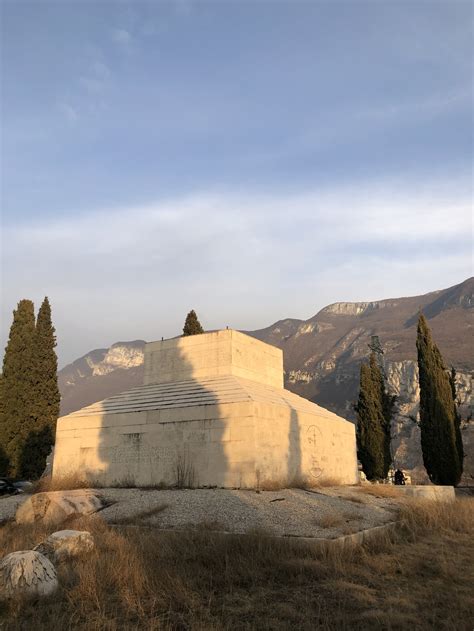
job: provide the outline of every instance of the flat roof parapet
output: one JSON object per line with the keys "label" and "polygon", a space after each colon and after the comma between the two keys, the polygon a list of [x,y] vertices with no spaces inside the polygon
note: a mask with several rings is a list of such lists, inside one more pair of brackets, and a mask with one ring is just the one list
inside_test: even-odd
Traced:
{"label": "flat roof parapet", "polygon": [[144,385],[184,381],[229,375],[233,375],[283,389],[283,355],[282,350],[235,330],[227,329],[207,333],[146,343],[144,365]]}

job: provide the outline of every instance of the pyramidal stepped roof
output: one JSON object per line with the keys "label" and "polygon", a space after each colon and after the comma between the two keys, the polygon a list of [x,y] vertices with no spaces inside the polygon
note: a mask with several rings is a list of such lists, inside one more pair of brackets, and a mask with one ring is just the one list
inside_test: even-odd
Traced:
{"label": "pyramidal stepped roof", "polygon": [[126,413],[244,402],[254,402],[274,404],[313,414],[338,417],[315,404],[283,388],[283,363],[281,350],[232,330],[224,330],[211,333],[151,343],[147,344],[145,352],[145,384],[88,406],[72,413],[62,418],[71,418]]}
{"label": "pyramidal stepped roof", "polygon": [[270,403],[279,405],[288,406],[296,410],[327,415],[331,413],[317,405],[287,390],[272,387],[239,377],[230,375],[221,377],[202,379],[198,382],[194,381],[177,382],[166,384],[153,384],[137,387],[88,406],[70,414],[63,418],[90,416],[100,414],[115,414],[207,405],[217,405],[229,403],[250,402]]}

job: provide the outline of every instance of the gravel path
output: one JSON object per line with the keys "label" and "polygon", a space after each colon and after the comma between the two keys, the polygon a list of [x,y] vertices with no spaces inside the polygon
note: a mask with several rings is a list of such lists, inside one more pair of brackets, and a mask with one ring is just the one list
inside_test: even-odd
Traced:
{"label": "gravel path", "polygon": [[[353,487],[332,487],[327,489],[313,490],[289,489],[278,491],[227,490],[223,489],[165,490],[128,489],[115,488],[98,490],[112,504],[101,511],[100,515],[111,524],[129,523],[153,526],[164,529],[180,529],[205,528],[240,533],[246,533],[258,530],[275,535],[332,538],[383,524],[393,520],[396,503],[391,499],[370,496]],[[13,518],[18,506],[29,495],[18,495],[0,498],[0,522]]]}
{"label": "gravel path", "polygon": [[129,520],[134,523],[154,525],[159,528],[209,528],[239,533],[261,530],[274,535],[320,537],[331,538],[379,525],[394,520],[394,504],[392,500],[376,498],[362,494],[356,489],[349,493],[347,489],[333,488],[316,492],[297,489],[287,489],[280,491],[253,491],[214,489],[178,490],[102,489],[107,501],[115,502],[100,513],[110,523],[123,523]]}

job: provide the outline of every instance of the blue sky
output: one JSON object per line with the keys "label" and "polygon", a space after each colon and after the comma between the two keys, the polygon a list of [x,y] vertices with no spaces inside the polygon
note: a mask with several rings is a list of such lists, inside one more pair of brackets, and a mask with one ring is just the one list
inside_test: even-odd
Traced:
{"label": "blue sky", "polygon": [[472,274],[472,196],[473,26],[471,2],[361,2],[195,2],[186,0],[173,2],[2,2],[1,62],[2,344],[8,333],[12,309],[23,296],[39,302],[46,293],[52,302],[62,364],[95,347],[126,339],[154,339],[178,334],[187,310],[195,307],[206,327],[259,328],[285,316],[307,318],[329,302],[374,299],[421,293],[455,284]]}

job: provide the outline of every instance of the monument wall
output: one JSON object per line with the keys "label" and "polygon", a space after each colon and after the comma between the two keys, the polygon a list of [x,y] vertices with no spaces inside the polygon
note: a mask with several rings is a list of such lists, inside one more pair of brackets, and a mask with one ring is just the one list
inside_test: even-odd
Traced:
{"label": "monument wall", "polygon": [[316,482],[328,477],[346,485],[358,482],[354,425],[336,415],[284,389],[282,354],[280,350],[235,331],[228,330],[147,344],[145,355],[145,385],[62,417],[58,422],[53,473],[55,477],[72,474],[105,484],[213,486],[251,488],[269,483],[288,484],[304,481]]}

